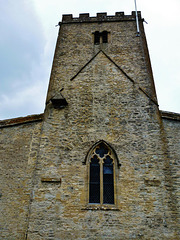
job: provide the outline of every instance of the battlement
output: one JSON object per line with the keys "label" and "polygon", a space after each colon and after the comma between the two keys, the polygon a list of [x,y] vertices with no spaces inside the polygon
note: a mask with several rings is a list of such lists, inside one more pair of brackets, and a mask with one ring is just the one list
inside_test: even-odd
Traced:
{"label": "battlement", "polygon": [[[97,13],[96,17],[91,17],[90,18],[89,13],[85,13],[79,14],[79,17],[75,18],[74,18],[72,14],[66,14],[62,16],[62,22],[60,23],[79,23],[86,22],[84,23],[91,22],[105,22],[122,21],[134,21],[136,18],[136,14],[133,10],[131,15],[125,15],[124,12],[116,12],[115,15],[110,15],[108,16],[106,12],[101,13]],[[141,19],[141,13],[142,12],[138,11],[138,18]]]}

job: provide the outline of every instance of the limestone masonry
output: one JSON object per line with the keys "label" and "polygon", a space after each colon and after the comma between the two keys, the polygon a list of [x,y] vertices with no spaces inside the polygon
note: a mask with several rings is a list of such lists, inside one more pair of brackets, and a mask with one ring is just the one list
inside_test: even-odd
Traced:
{"label": "limestone masonry", "polygon": [[136,31],[136,20],[135,11],[130,15],[126,15],[122,12],[118,12],[113,16],[109,16],[105,13],[98,13],[96,17],[91,17],[87,14],[80,14],[79,18],[75,18],[71,15],[63,15],[56,47],[44,114],[0,121],[0,153],[1,159],[0,204],[1,213],[0,218],[0,239],[13,240],[26,239],[30,240],[99,239],[115,239],[119,240],[134,239],[170,239],[175,240],[180,239],[179,226],[179,206],[180,202],[179,185],[180,133],[180,114],[161,111],[159,110],[141,13],[138,12],[140,28],[140,37]]}

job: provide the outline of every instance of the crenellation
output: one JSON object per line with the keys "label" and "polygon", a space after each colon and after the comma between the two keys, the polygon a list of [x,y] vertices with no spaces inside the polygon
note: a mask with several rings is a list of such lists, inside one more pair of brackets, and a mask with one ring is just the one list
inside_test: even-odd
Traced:
{"label": "crenellation", "polygon": [[[79,14],[79,17],[73,17],[73,15],[71,14],[66,14],[62,16],[62,22],[60,23],[70,23],[87,22],[97,22],[101,21],[103,22],[120,21],[134,21],[136,18],[136,14],[133,10],[131,15],[125,15],[124,12],[116,12],[115,15],[107,15],[107,13],[105,12],[101,13],[97,13],[96,16],[97,17],[91,17],[90,18],[89,13],[85,13]],[[141,13],[142,12],[138,11],[138,18],[141,19]]]}
{"label": "crenellation", "polygon": [[116,12],[115,15],[117,17],[124,17],[124,12]]}
{"label": "crenellation", "polygon": [[73,20],[73,15],[71,14],[64,14],[62,17],[62,22],[71,21]]}
{"label": "crenellation", "polygon": [[[137,11],[137,14],[140,19],[141,17],[141,11]],[[132,11],[132,16],[136,17],[134,16],[136,16],[136,12],[134,11]]]}
{"label": "crenellation", "polygon": [[79,19],[85,20],[89,20],[89,13],[81,13],[83,14],[79,14]]}
{"label": "crenellation", "polygon": [[97,13],[96,17],[97,15],[97,19],[102,20],[107,18],[107,12],[103,12],[105,13]]}

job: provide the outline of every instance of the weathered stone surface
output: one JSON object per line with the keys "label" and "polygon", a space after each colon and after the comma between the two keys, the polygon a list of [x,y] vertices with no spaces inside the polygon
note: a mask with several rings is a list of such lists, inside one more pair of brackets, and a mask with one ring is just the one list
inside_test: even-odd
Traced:
{"label": "weathered stone surface", "polygon": [[[1,210],[0,219],[1,224],[0,239],[25,239],[25,236],[28,224],[29,209],[30,195],[32,191],[32,183],[34,175],[34,167],[36,159],[37,150],[39,145],[39,141],[40,131],[41,122],[30,122],[33,120],[31,118],[29,123],[28,118],[24,119],[24,123],[22,125],[22,119],[17,119],[14,122],[15,126],[12,126],[12,121],[7,121],[5,125],[7,126],[0,129],[0,156],[1,164],[0,162],[1,174],[0,189],[1,193],[0,204],[0,212]],[[4,126],[5,121],[3,121]]]}
{"label": "weathered stone surface", "polygon": [[[6,239],[27,239],[31,240],[50,239],[179,239],[178,229],[179,185],[180,127],[179,114],[160,112],[158,107],[146,42],[141,18],[140,20],[141,36],[137,38],[136,31],[135,14],[127,16],[120,12],[113,17],[103,13],[94,18],[90,18],[88,14],[83,14],[78,18],[74,18],[70,15],[63,16],[55,54],[47,99],[47,105],[43,116],[36,122],[29,122],[24,119],[25,124],[14,125],[8,120],[2,123],[0,152],[1,154],[3,175],[1,196],[3,213],[3,227],[1,236]],[[115,165],[115,204],[110,205],[88,204],[89,164],[88,153],[92,146],[101,139],[111,146],[119,161]],[[109,31],[107,44],[94,45],[93,35],[95,31]],[[58,110],[54,107],[51,100],[54,96],[57,100],[60,93],[69,104]]]}

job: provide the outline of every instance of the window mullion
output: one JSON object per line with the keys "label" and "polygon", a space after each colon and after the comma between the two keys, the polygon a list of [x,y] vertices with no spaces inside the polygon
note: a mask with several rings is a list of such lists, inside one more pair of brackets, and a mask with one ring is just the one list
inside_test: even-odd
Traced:
{"label": "window mullion", "polygon": [[116,174],[115,163],[113,160],[113,176],[114,190],[114,204],[116,204],[116,190],[117,190],[115,186],[116,186]]}
{"label": "window mullion", "polygon": [[103,159],[100,159],[100,203],[102,206],[103,202]]}

